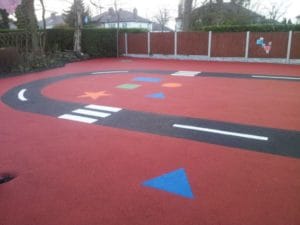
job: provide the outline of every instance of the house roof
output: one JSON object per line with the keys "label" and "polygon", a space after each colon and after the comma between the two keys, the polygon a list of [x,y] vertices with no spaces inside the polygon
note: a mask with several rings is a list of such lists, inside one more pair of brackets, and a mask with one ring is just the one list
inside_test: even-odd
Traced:
{"label": "house roof", "polygon": [[[64,20],[62,15],[57,15],[53,13],[54,14],[50,14],[52,15],[44,20],[46,20],[46,27],[49,28],[56,27],[54,26],[65,24]],[[43,27],[43,21],[39,21],[39,26],[42,27]]]}
{"label": "house roof", "polygon": [[[119,16],[119,22],[134,22],[147,23],[151,23],[151,21],[142,17],[138,16],[137,11],[135,8],[132,12],[126,10],[120,9],[118,10]],[[114,9],[112,8],[111,7],[108,11],[101,14],[92,18],[92,21],[98,23],[114,23],[118,22],[118,16]]]}
{"label": "house roof", "polygon": [[220,2],[218,3],[208,3],[200,7],[193,10],[192,15],[195,19],[195,17],[200,17],[208,15],[211,12],[215,13],[213,14],[213,19],[216,20],[217,18],[224,17],[228,17],[236,15],[241,15],[240,19],[244,19],[249,22],[258,22],[266,20],[265,17],[259,14],[233,2]]}

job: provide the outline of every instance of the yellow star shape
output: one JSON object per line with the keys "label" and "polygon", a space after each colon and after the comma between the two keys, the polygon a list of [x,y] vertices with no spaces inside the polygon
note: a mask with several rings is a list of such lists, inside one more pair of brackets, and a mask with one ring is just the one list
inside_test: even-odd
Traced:
{"label": "yellow star shape", "polygon": [[84,92],[85,94],[77,97],[82,98],[92,98],[94,100],[98,99],[98,98],[107,96],[111,96],[112,95],[105,92],[107,91],[101,91],[97,92]]}

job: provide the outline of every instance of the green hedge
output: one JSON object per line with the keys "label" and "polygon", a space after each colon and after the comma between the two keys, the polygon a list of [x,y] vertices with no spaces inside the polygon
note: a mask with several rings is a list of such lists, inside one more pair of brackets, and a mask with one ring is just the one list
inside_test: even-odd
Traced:
{"label": "green hedge", "polygon": [[120,31],[122,33],[141,33],[148,32],[148,31],[147,29],[137,28],[125,28],[127,29],[121,28]]}
{"label": "green hedge", "polygon": [[82,36],[82,51],[92,57],[115,57],[116,55],[116,44],[117,46],[116,39],[117,35],[116,30],[112,29],[83,29]]}
{"label": "green hedge", "polygon": [[19,29],[14,29],[16,30],[10,29],[0,29],[0,33],[14,33],[23,32],[27,30]]}
{"label": "green hedge", "polygon": [[195,27],[194,26],[193,31],[204,31],[223,32],[243,32],[247,31],[256,32],[279,32],[296,31],[300,31],[300,24],[294,25],[284,25],[260,24],[255,24],[253,25],[229,25],[213,26]]}
{"label": "green hedge", "polygon": [[[92,57],[112,57],[116,56],[116,44],[117,29],[105,29],[85,28],[82,32],[82,51]],[[48,29],[47,33],[46,51],[60,51],[73,50],[73,41],[74,29]],[[120,33],[132,33],[145,32],[145,29],[120,29]]]}
{"label": "green hedge", "polygon": [[[82,29],[82,52],[86,53],[92,57],[110,57],[116,55],[116,31],[112,29]],[[46,50],[55,52],[56,51],[73,51],[73,43],[74,29],[48,29],[47,32]]]}
{"label": "green hedge", "polygon": [[59,51],[72,50],[73,48],[73,40],[74,30],[72,29],[51,29],[47,30],[46,49],[46,51],[54,51],[52,52]]}

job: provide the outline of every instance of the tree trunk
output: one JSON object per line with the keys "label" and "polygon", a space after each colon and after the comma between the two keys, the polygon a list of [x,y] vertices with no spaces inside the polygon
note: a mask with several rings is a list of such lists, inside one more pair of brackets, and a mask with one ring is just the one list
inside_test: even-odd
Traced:
{"label": "tree trunk", "polygon": [[46,12],[45,9],[44,1],[42,0],[40,0],[40,1],[42,8],[42,17],[43,25],[43,29],[46,30],[46,26],[45,13]]}
{"label": "tree trunk", "polygon": [[188,31],[190,27],[191,19],[192,8],[193,4],[193,0],[185,0],[184,3],[183,21],[183,31]]}
{"label": "tree trunk", "polygon": [[35,13],[34,4],[34,0],[23,0],[26,4],[27,15],[29,16],[29,26],[28,24],[29,31],[31,35],[32,48],[33,52],[38,52],[39,50],[39,41],[38,34],[37,21]]}
{"label": "tree trunk", "polygon": [[41,34],[40,39],[41,47],[44,54],[45,52],[46,41],[47,37],[46,26],[45,14],[46,10],[45,9],[44,0],[40,0],[40,1],[42,8],[42,16],[43,24],[44,36],[42,35]]}
{"label": "tree trunk", "polygon": [[79,6],[79,2],[78,0],[74,0],[75,10],[75,24],[74,41],[74,52],[77,54],[81,55],[81,45],[82,27],[82,15],[81,8]]}
{"label": "tree trunk", "polygon": [[120,22],[120,12],[119,12],[117,0],[115,0],[114,3],[115,10],[117,17],[117,25],[116,40],[116,54],[118,58],[119,56],[119,32],[120,26],[119,28]]}

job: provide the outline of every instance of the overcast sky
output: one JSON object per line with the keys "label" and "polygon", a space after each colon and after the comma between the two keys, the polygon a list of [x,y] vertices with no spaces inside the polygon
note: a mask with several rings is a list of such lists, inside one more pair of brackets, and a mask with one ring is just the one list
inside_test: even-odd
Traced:
{"label": "overcast sky", "polygon": [[[168,9],[172,18],[169,24],[170,28],[174,28],[175,20],[177,13],[178,5],[180,0],[117,0],[118,4],[118,8],[121,8],[127,10],[133,10],[136,6],[139,15],[145,18],[152,19],[157,13],[159,9],[166,8]],[[250,0],[256,4],[252,4],[257,8],[258,8],[258,12],[263,13],[266,8],[270,8],[269,4],[273,2],[278,6],[281,6],[283,11],[287,11],[285,17],[294,21],[296,16],[300,15],[300,0]],[[68,10],[74,0],[44,0],[46,6],[47,12],[46,16],[49,16],[52,12],[56,12],[60,15],[64,10]],[[103,11],[107,10],[109,7],[113,7],[114,0],[92,0],[95,2],[100,2],[103,7],[104,7]],[[41,19],[41,7],[38,0],[36,0],[36,8],[38,19]],[[90,9],[95,16],[96,12],[96,8],[92,7],[89,0],[84,0],[85,6],[90,6]],[[203,0],[198,0],[199,3]]]}

